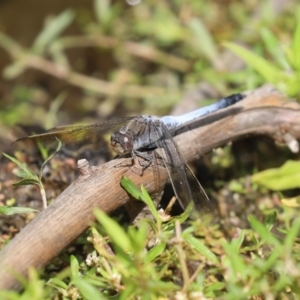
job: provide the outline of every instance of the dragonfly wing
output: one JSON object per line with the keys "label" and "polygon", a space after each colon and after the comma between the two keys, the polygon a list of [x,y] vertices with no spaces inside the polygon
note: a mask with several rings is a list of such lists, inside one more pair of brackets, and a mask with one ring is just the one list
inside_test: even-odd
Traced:
{"label": "dragonfly wing", "polygon": [[187,164],[185,164],[185,170],[186,174],[189,184],[193,200],[196,213],[197,214],[208,216],[212,217],[215,213],[214,212],[215,208],[214,203],[212,203],[208,197],[199,181],[197,179],[195,175]]}
{"label": "dragonfly wing", "polygon": [[132,119],[132,117],[129,118],[126,118],[88,125],[77,125],[65,126],[54,128],[42,134],[34,135],[22,138],[13,143],[13,148],[17,150],[22,150],[29,153],[32,153],[38,149],[40,144],[48,150],[55,150],[58,145],[58,141],[61,141],[63,145],[62,151],[80,153],[89,147],[94,151],[99,150],[106,144],[104,135],[118,129]]}
{"label": "dragonfly wing", "polygon": [[168,172],[175,194],[179,202],[184,209],[188,206],[191,201],[193,201],[194,207],[194,211],[199,215],[212,215],[214,214],[212,205],[204,190],[192,171],[190,169],[180,153],[178,147],[171,134],[164,124],[159,124],[159,128],[156,129],[160,132],[160,137],[157,141],[158,148],[162,149],[163,153],[161,154]]}

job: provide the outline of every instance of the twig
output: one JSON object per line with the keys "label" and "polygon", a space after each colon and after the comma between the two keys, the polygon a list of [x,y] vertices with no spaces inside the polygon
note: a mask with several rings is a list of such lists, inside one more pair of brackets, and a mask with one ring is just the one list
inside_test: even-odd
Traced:
{"label": "twig", "polygon": [[187,72],[191,67],[191,63],[184,59],[176,56],[170,53],[166,53],[148,45],[145,45],[138,43],[130,41],[120,42],[117,38],[108,36],[96,35],[90,35],[88,36],[73,36],[61,38],[55,46],[63,49],[72,48],[89,47],[93,47],[97,46],[102,48],[113,49],[120,47],[121,49],[129,54],[139,57],[143,59],[155,62],[166,66],[172,69],[182,72]]}

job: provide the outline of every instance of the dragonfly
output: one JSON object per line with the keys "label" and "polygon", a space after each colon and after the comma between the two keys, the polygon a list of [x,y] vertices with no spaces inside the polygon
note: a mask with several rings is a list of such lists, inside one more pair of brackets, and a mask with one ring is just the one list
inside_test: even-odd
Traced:
{"label": "dragonfly", "polygon": [[213,209],[210,201],[204,190],[194,174],[182,156],[174,138],[177,132],[198,121],[205,116],[237,103],[246,96],[242,94],[236,94],[223,98],[212,104],[180,116],[166,116],[160,117],[145,115],[130,117],[93,124],[85,125],[73,125],[58,127],[41,134],[33,135],[16,140],[13,145],[15,149],[28,151],[31,149],[37,149],[41,144],[48,149],[56,149],[59,140],[61,142],[65,151],[69,151],[91,145],[100,150],[102,148],[98,138],[108,133],[112,133],[110,139],[110,144],[113,150],[117,153],[118,157],[128,155],[134,158],[140,158],[144,160],[143,167],[145,169],[153,163],[153,155],[150,154],[155,150],[160,150],[159,155],[168,173],[175,195],[183,209],[186,209],[191,202],[193,205],[193,211],[200,215],[214,215]]}

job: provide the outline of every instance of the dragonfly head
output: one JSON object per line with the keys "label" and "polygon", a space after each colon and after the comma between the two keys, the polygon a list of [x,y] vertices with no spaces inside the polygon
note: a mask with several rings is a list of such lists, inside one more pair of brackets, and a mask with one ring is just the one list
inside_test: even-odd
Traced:
{"label": "dragonfly head", "polygon": [[133,148],[133,143],[134,141],[131,135],[127,133],[116,132],[111,135],[111,146],[116,153],[120,155],[123,155],[131,152]]}

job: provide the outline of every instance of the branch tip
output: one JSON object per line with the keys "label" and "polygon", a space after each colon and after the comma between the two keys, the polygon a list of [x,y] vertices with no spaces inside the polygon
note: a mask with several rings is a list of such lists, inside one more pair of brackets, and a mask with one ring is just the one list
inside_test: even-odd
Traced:
{"label": "branch tip", "polygon": [[299,151],[299,143],[290,133],[286,133],[283,135],[283,139],[293,154],[294,153],[298,153]]}

